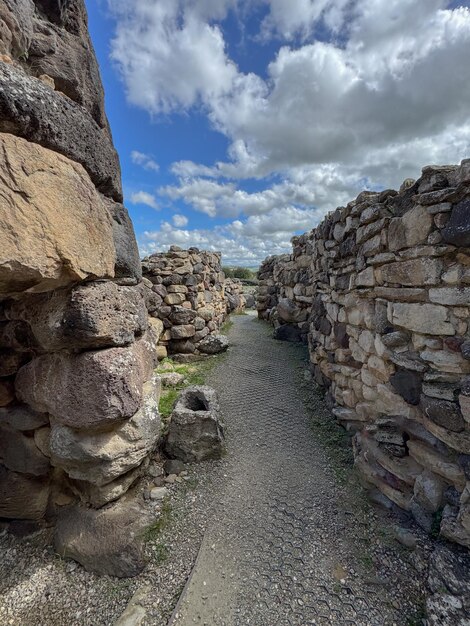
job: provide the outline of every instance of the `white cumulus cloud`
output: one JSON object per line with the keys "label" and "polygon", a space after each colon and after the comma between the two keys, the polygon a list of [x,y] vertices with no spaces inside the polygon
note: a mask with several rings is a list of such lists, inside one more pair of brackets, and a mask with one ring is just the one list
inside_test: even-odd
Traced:
{"label": "white cumulus cloud", "polygon": [[[251,233],[262,227],[272,232],[279,223],[278,238],[287,241],[283,224],[308,229],[321,215],[354,197],[363,188],[397,187],[405,177],[418,176],[422,166],[432,163],[457,162],[470,155],[470,123],[468,109],[470,98],[470,10],[467,2],[432,0],[250,0],[108,0],[116,20],[116,33],[111,45],[112,56],[120,72],[130,101],[148,111],[153,117],[174,112],[190,112],[194,107],[207,116],[213,127],[227,137],[230,145],[226,159],[209,165],[182,159],[171,166],[177,182],[156,191],[170,200],[180,200],[211,218],[220,217],[236,220],[220,236],[225,246],[230,238],[240,246],[240,257],[247,257],[245,249],[249,242],[259,254],[263,249]],[[231,10],[261,16],[253,51],[268,40],[277,46],[268,66],[259,74],[242,71],[230,56],[223,21]],[[160,229],[159,236],[206,237],[204,231],[179,230],[170,224],[170,230]],[[253,178],[264,181],[264,189],[247,193],[240,181]],[[266,241],[277,251],[280,244],[274,234]]]}
{"label": "white cumulus cloud", "polygon": [[159,210],[159,206],[155,196],[154,195],[144,191],[139,191],[131,194],[131,204],[141,204],[146,205],[156,210]]}

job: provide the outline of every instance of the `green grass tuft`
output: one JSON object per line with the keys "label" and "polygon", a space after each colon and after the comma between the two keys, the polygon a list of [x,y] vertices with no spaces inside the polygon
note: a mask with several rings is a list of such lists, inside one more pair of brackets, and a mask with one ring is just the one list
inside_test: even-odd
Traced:
{"label": "green grass tuft", "polygon": [[159,516],[154,523],[148,526],[144,531],[144,539],[147,541],[156,541],[160,536],[163,531],[167,528],[170,523],[172,516],[172,505],[167,499],[163,500],[161,511]]}

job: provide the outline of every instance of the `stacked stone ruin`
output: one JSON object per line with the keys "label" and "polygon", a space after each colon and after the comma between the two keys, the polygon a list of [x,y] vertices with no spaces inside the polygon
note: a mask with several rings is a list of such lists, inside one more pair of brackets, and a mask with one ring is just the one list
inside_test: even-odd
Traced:
{"label": "stacked stone ruin", "polygon": [[[94,525],[98,514],[93,511],[122,496],[138,478],[141,467],[159,437],[160,423],[158,412],[159,383],[154,374],[156,341],[148,327],[140,262],[133,228],[122,200],[120,168],[106,116],[98,68],[87,30],[87,17],[83,1],[6,0],[0,4],[0,500],[0,519],[11,526],[52,522],[58,517],[60,553],[68,553],[68,548],[84,531],[102,540]],[[118,511],[111,514],[114,526],[124,523]]]}
{"label": "stacked stone ruin", "polygon": [[293,240],[293,254],[268,258],[261,267],[258,305],[259,317],[273,321],[278,339],[308,342],[312,371],[317,382],[325,386],[335,417],[352,433],[356,463],[372,492],[410,512],[426,531],[440,532],[441,536],[470,548],[470,159],[458,166],[426,167],[419,181],[407,180],[399,191],[364,192],[348,205],[330,213],[317,228]]}
{"label": "stacked stone ruin", "polygon": [[221,254],[191,248],[185,250],[173,245],[168,252],[155,253],[144,259],[142,263],[148,309],[154,326],[160,336],[158,353],[160,357],[176,354],[196,355],[201,354],[214,354],[229,346],[219,335],[219,331],[228,314],[233,311],[241,311],[245,304],[241,283],[226,280],[221,267]]}

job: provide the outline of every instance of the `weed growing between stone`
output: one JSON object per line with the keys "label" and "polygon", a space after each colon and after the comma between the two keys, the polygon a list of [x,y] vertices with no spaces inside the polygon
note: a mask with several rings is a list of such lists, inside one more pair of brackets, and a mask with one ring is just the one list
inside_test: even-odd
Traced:
{"label": "weed growing between stone", "polygon": [[160,537],[162,532],[168,527],[171,521],[172,515],[172,506],[170,502],[165,499],[162,504],[159,516],[154,523],[147,527],[144,533],[144,539],[147,541],[156,541]]}

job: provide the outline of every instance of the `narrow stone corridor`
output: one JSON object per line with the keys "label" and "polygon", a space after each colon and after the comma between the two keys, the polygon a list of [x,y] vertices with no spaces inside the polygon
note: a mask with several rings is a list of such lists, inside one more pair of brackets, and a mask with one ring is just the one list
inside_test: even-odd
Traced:
{"label": "narrow stone corridor", "polygon": [[[372,574],[364,564],[364,542],[375,540],[367,536],[360,510],[361,494],[344,496],[344,487],[338,484],[323,446],[314,438],[309,415],[299,391],[299,370],[304,356],[301,347],[275,341],[268,327],[249,315],[236,317],[230,335],[232,347],[228,356],[215,370],[209,383],[218,390],[226,425],[228,450],[221,493],[215,493],[203,542],[192,573],[170,622],[174,626],[204,625],[213,626],[288,626],[325,625],[386,626],[410,624],[414,614],[413,597],[417,589],[412,569],[403,565],[385,575]],[[320,406],[328,420],[328,411]]]}

